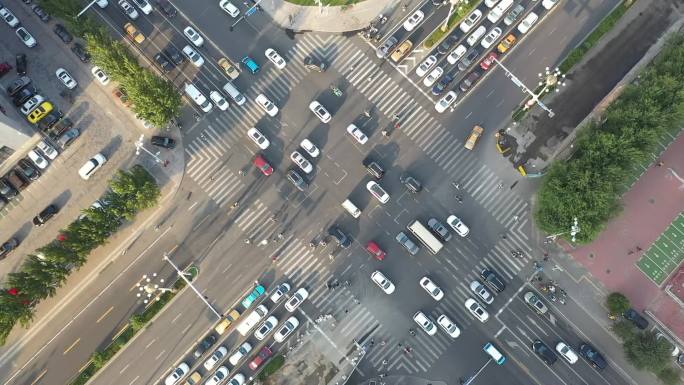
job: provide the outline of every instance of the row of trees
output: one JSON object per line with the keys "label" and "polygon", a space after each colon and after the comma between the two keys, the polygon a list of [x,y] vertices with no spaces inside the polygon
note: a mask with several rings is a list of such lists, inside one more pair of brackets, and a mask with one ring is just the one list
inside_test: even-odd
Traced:
{"label": "row of trees", "polygon": [[620,198],[628,179],[641,170],[640,165],[653,160],[652,155],[658,142],[669,132],[677,134],[684,119],[684,35],[678,34],[669,40],[661,53],[640,76],[638,81],[628,86],[623,93],[605,112],[601,121],[592,123],[582,129],[575,145],[576,151],[571,159],[555,161],[550,168],[538,193],[538,205],[535,215],[538,226],[548,234],[568,233],[575,216],[581,229],[577,236],[577,242],[586,243],[596,238],[606,225],[607,221],[621,212]]}
{"label": "row of trees", "polygon": [[84,6],[84,2],[77,0],[40,0],[41,5],[49,12],[64,19],[70,30],[86,40],[88,50],[92,56],[92,60],[106,72],[108,76],[119,83],[125,89],[132,104],[132,108],[136,115],[158,127],[165,127],[171,119],[179,115],[182,104],[181,96],[172,83],[158,76],[150,70],[139,65],[136,58],[129,52],[127,46],[112,38],[109,30],[103,27],[86,13],[78,18],[76,16]]}
{"label": "row of trees", "polygon": [[623,347],[627,360],[638,369],[651,371],[666,385],[676,385],[681,383],[679,371],[673,367],[671,353],[673,346],[669,341],[663,338],[659,339],[655,331],[639,331],[633,323],[628,320],[619,318],[623,313],[630,308],[630,301],[622,293],[611,293],[608,297],[606,303],[610,313],[618,319],[611,328],[623,342]]}
{"label": "row of trees", "polygon": [[64,283],[72,270],[80,268],[86,261],[91,251],[107,242],[109,236],[121,226],[123,219],[132,220],[138,212],[155,205],[160,197],[160,191],[153,177],[142,166],[135,166],[129,171],[119,171],[110,183],[110,190],[101,198],[102,208],[91,207],[84,210],[82,216],[61,230],[56,240],[38,249],[35,254],[28,256],[18,272],[8,274],[0,293],[0,344],[4,344],[16,322],[27,328],[33,318],[36,304],[41,300],[53,296],[58,288]]}

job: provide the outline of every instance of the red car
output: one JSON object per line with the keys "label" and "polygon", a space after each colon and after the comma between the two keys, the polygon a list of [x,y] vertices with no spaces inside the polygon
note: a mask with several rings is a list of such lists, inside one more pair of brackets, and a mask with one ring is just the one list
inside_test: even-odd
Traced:
{"label": "red car", "polygon": [[492,65],[495,65],[494,59],[498,58],[498,56],[495,52],[491,52],[480,64],[480,66],[483,70],[487,71]]}
{"label": "red car", "polygon": [[255,158],[253,163],[263,174],[267,176],[271,175],[274,171],[272,167],[266,160],[263,156],[259,154]]}
{"label": "red car", "polygon": [[262,364],[270,357],[274,354],[273,353],[268,346],[264,346],[260,351],[249,364],[249,368],[253,370],[255,370]]}
{"label": "red car", "polygon": [[377,243],[373,241],[369,241],[366,247],[366,250],[373,256],[377,259],[381,261],[385,259],[386,253],[387,252],[383,251]]}
{"label": "red car", "polygon": [[12,68],[12,67],[9,63],[5,62],[1,62],[3,63],[0,63],[0,77],[1,77],[8,73]]}

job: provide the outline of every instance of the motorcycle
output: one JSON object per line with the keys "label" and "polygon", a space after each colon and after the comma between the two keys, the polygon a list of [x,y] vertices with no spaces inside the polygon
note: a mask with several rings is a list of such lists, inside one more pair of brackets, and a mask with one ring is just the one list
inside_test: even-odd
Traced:
{"label": "motorcycle", "polygon": [[334,95],[340,97],[343,95],[343,92],[337,87],[333,85],[332,87],[331,85],[331,89]]}

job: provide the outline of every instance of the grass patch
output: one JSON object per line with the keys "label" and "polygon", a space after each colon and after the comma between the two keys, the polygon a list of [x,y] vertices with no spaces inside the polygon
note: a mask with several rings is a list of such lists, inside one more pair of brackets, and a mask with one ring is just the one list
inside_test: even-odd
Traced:
{"label": "grass patch", "polygon": [[603,36],[610,31],[636,1],[637,0],[625,0],[622,5],[614,9],[595,29],[580,45],[572,50],[559,67],[562,72],[566,73],[582,60],[582,59],[592,47],[594,47]]}
{"label": "grass patch", "polygon": [[[349,6],[363,1],[365,0],[321,0],[322,6]],[[298,5],[305,6],[318,6],[318,3],[314,0],[286,0],[287,2]]]}
{"label": "grass patch", "polygon": [[263,381],[277,371],[283,366],[285,361],[285,357],[281,354],[274,357],[263,369],[258,376],[259,381]]}
{"label": "grass patch", "polygon": [[427,38],[423,44],[425,48],[429,49],[433,47],[439,43],[443,38],[452,32],[455,27],[459,24],[461,20],[471,12],[479,3],[479,1],[473,1],[472,3],[467,5],[458,7],[457,9],[448,20],[447,25],[446,31],[442,31],[441,26],[436,30]]}

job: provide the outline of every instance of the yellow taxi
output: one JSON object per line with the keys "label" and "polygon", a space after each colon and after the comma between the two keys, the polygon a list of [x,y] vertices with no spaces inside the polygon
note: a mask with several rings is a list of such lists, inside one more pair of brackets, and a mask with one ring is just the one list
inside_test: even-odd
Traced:
{"label": "yellow taxi", "polygon": [[391,58],[394,62],[398,62],[402,60],[408,53],[411,49],[413,45],[411,41],[407,40],[406,40],[392,53]]}
{"label": "yellow taxi", "polygon": [[234,80],[238,78],[240,72],[239,71],[237,67],[228,59],[224,57],[218,60],[219,65],[232,80]]}
{"label": "yellow taxi", "polygon": [[145,41],[145,37],[142,33],[138,31],[136,27],[130,23],[125,23],[124,28],[129,37],[137,43],[140,44]]}
{"label": "yellow taxi", "polygon": [[53,105],[49,102],[45,101],[38,107],[31,112],[27,117],[29,122],[35,124],[37,123],[53,110]]}
{"label": "yellow taxi", "polygon": [[477,125],[472,129],[472,131],[465,144],[465,148],[469,150],[472,150],[475,146],[477,142],[482,135],[485,129]]}
{"label": "yellow taxi", "polygon": [[497,50],[502,54],[515,44],[516,40],[516,38],[513,34],[509,34],[509,35],[505,37],[497,47]]}
{"label": "yellow taxi", "polygon": [[221,335],[229,328],[231,324],[237,320],[240,316],[240,312],[234,309],[232,309],[225,318],[222,319],[215,328],[215,331],[220,335]]}

